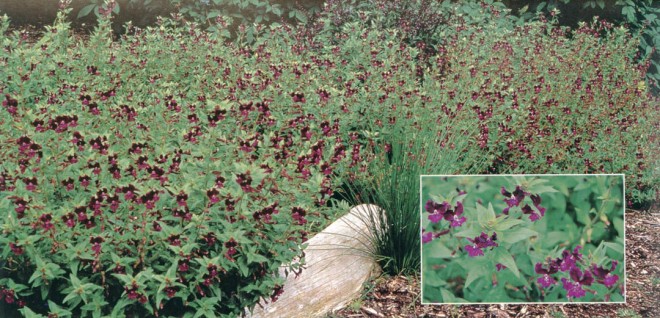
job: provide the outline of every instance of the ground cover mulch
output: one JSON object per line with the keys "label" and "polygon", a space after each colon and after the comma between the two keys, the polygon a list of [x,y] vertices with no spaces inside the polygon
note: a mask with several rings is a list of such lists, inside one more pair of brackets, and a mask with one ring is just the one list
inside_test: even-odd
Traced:
{"label": "ground cover mulch", "polygon": [[461,306],[439,305],[422,305],[419,278],[393,277],[378,277],[369,282],[362,297],[340,311],[329,315],[328,318],[389,317],[464,317],[484,318],[563,317],[569,318],[586,317],[625,317],[660,318],[660,209],[655,208],[652,213],[628,210],[625,217],[626,231],[626,304],[597,304],[591,305],[569,304],[535,305],[465,305]]}

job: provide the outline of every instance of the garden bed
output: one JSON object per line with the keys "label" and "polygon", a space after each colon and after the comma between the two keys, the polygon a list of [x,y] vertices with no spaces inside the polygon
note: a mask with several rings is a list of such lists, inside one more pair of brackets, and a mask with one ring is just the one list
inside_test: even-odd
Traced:
{"label": "garden bed", "polygon": [[[414,273],[419,242],[417,177],[429,173],[624,173],[628,179],[627,205],[653,202],[658,197],[658,178],[654,175],[659,107],[643,82],[645,65],[634,61],[636,42],[626,31],[598,21],[571,31],[543,19],[519,26],[498,7],[485,2],[461,7],[445,2],[440,12],[464,12],[427,17],[444,23],[422,30],[403,28],[378,11],[343,11],[341,18],[325,15],[305,30],[284,26],[263,29],[248,41],[240,35],[233,43],[178,20],[165,20],[152,29],[133,29],[122,39],[113,34],[108,20],[102,20],[91,35],[72,34],[64,15],[41,36],[30,30],[3,34],[0,129],[7,133],[0,138],[0,208],[10,212],[3,220],[1,298],[14,312],[67,315],[190,316],[234,317],[263,299],[274,301],[281,295],[283,279],[275,274],[284,266],[292,276],[303,270],[302,248],[308,237],[347,211],[348,202],[335,200],[343,187],[365,188],[352,193],[358,201],[368,198],[387,208],[389,221],[375,254],[387,271]],[[416,282],[398,277],[374,284],[363,299],[338,315],[479,315],[502,314],[514,308],[464,306],[459,308],[419,306]],[[567,316],[584,307],[564,306]],[[637,280],[628,279],[631,294]],[[412,311],[395,311],[396,304]],[[651,278],[652,287],[657,289],[657,278]],[[642,306],[632,308],[646,315]],[[535,305],[525,310],[536,313]]]}

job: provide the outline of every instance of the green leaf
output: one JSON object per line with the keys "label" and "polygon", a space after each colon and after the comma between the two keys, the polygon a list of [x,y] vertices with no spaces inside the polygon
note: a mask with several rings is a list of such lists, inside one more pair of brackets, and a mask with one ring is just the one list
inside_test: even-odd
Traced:
{"label": "green leaf", "polygon": [[622,9],[622,13],[626,18],[628,22],[632,22],[636,20],[635,15],[635,11],[633,7],[631,6],[624,6]]}
{"label": "green leaf", "polygon": [[[248,277],[249,275],[249,269],[247,265],[247,264],[244,263],[244,261],[237,261],[236,263],[243,277]],[[242,257],[241,260],[243,259]]]}
{"label": "green leaf", "polygon": [[57,315],[58,317],[59,318],[70,317],[72,316],[72,312],[61,307],[49,299],[48,302],[49,312]]}
{"label": "green leaf", "polygon": [[551,186],[542,185],[539,185],[532,187],[528,190],[529,192],[534,194],[549,193],[559,192],[559,191]]}
{"label": "green leaf", "polygon": [[81,286],[81,282],[74,274],[70,274],[70,280],[73,288],[80,288]]}
{"label": "green leaf", "polygon": [[436,239],[424,245],[422,251],[423,257],[427,258],[451,258],[452,251],[447,247],[438,239]]}
{"label": "green leaf", "polygon": [[127,299],[125,298],[121,298],[115,305],[111,314],[111,317],[124,317],[124,308],[128,306],[131,302]]}
{"label": "green leaf", "polygon": [[125,285],[129,285],[133,279],[133,277],[125,274],[118,274],[114,273],[111,275],[115,277],[118,279]]}
{"label": "green leaf", "polygon": [[248,264],[257,263],[264,263],[268,262],[268,259],[262,255],[258,254],[256,254],[256,251],[254,252],[247,253],[247,256]]}
{"label": "green leaf", "polygon": [[442,302],[445,303],[457,303],[455,295],[448,290],[443,288],[444,289],[441,289]]}
{"label": "green leaf", "polygon": [[603,242],[602,244],[606,247],[614,251],[622,254],[624,253],[624,249],[622,245],[618,243],[608,242]]}
{"label": "green leaf", "polygon": [[24,307],[18,310],[25,318],[45,318],[47,317],[42,315],[34,312],[27,307]]}
{"label": "green leaf", "polygon": [[468,288],[472,282],[476,281],[475,280],[488,274],[488,273],[483,266],[475,266],[471,268],[470,268],[467,275],[465,283],[464,288]]}
{"label": "green leaf", "polygon": [[73,288],[71,292],[63,299],[63,303],[69,303],[71,307],[72,308],[77,306],[82,300],[79,294],[78,293],[78,289]]}
{"label": "green leaf", "polygon": [[511,218],[510,216],[506,216],[506,217],[498,219],[497,223],[494,229],[496,232],[507,230],[512,227],[519,224],[524,223],[524,221],[516,218]]}
{"label": "green leaf", "polygon": [[424,286],[437,287],[442,286],[446,286],[447,282],[439,277],[439,276],[436,271],[426,271],[424,276],[423,277],[423,282]]}
{"label": "green leaf", "polygon": [[527,12],[529,8],[529,4],[526,5],[519,9],[519,14],[521,15]]}
{"label": "green leaf", "polygon": [[538,232],[531,230],[527,228],[518,228],[518,229],[503,231],[498,233],[498,237],[499,241],[512,244],[529,238],[534,236],[538,236],[539,234]]}
{"label": "green leaf", "polygon": [[480,235],[481,233],[482,232],[475,230],[477,229],[468,229],[464,230],[453,235],[456,237],[465,238],[473,238]]}
{"label": "green leaf", "polygon": [[478,221],[481,226],[485,228],[491,228],[496,220],[496,216],[493,208],[492,203],[489,202],[488,208],[486,208],[480,204],[478,203],[476,204]]}
{"label": "green leaf", "polygon": [[516,264],[513,258],[509,252],[505,248],[501,247],[496,247],[493,252],[494,252],[493,260],[497,263],[499,263],[507,267],[516,277],[520,278],[520,273]]}
{"label": "green leaf", "polygon": [[536,10],[537,12],[542,11],[545,7],[547,3],[545,2],[547,1],[542,1],[544,2],[541,2],[537,5]]}
{"label": "green leaf", "polygon": [[86,16],[95,9],[95,8],[99,6],[96,4],[89,4],[81,9],[78,14],[77,17],[78,19]]}

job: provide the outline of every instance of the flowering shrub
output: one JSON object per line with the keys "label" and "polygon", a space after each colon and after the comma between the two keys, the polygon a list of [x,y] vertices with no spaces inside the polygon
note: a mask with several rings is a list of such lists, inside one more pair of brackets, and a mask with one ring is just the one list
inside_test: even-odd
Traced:
{"label": "flowering shrub", "polygon": [[[222,45],[198,30],[170,25],[143,32],[113,43],[107,19],[86,43],[73,43],[62,16],[35,45],[24,44],[17,36],[2,36],[2,43],[8,43],[0,55],[3,70],[0,90],[4,100],[0,119],[1,141],[0,206],[3,212],[0,286],[4,302],[24,314],[91,316],[199,315],[233,317],[263,298],[273,302],[282,291],[283,278],[276,275],[282,265],[292,274],[301,271],[304,259],[298,260],[309,231],[331,216],[326,203],[338,181],[331,179],[346,162],[351,144],[339,136],[339,121],[323,112],[310,113],[302,106],[306,101],[293,78],[292,63],[270,58],[263,46],[256,51]],[[310,102],[319,100],[307,94]]]}
{"label": "flowering shrub", "polygon": [[[508,11],[495,3],[480,1],[457,4],[420,1],[403,12],[391,9],[407,5],[396,1],[381,4],[382,8],[372,8],[369,3],[333,2],[311,28],[313,35],[306,39],[318,50],[323,50],[323,43],[347,44],[359,36],[373,38],[373,34],[387,30],[394,31],[411,49],[422,105],[413,112],[416,118],[436,118],[439,123],[468,121],[462,127],[477,127],[479,131],[470,140],[481,153],[465,155],[465,163],[486,162],[489,167],[478,173],[625,173],[629,181],[628,205],[654,201],[660,191],[658,178],[653,176],[653,167],[660,164],[660,158],[653,146],[657,144],[660,121],[657,99],[651,96],[644,82],[648,61],[636,62],[638,42],[625,29],[604,21],[585,23],[574,30],[556,25],[556,16],[549,21],[541,16],[539,21],[521,24],[521,20],[510,16]],[[377,91],[371,90],[362,96],[360,105],[371,103],[379,114],[389,102]],[[441,10],[421,10],[430,16],[423,20],[412,14],[418,6],[441,6]],[[380,66],[381,56],[389,50],[380,47],[373,50],[372,65]],[[363,76],[358,79],[377,87],[382,82],[378,76]],[[364,62],[364,74],[380,74],[387,77],[388,71],[374,70]],[[424,26],[427,19],[444,23],[438,27]]]}
{"label": "flowering shrub", "polygon": [[423,301],[428,303],[479,302],[508,302],[623,301],[623,266],[616,266],[623,262],[623,175],[579,175],[557,176],[546,175],[535,177],[507,176],[422,177],[422,199],[424,203],[422,217],[422,271]]}
{"label": "flowering shrub", "polygon": [[488,173],[626,173],[629,186],[628,198],[631,204],[654,199],[658,192],[658,181],[651,171],[658,162],[658,155],[653,146],[657,139],[658,114],[657,104],[644,87],[644,64],[636,65],[632,63],[636,45],[623,28],[614,28],[606,22],[596,21],[573,30],[542,22],[527,24],[510,32],[501,32],[486,28],[470,33],[459,33],[440,48],[434,76],[441,78],[439,88],[448,93],[450,101],[441,109],[449,115],[464,110],[470,111],[479,118],[477,145],[491,164]]}

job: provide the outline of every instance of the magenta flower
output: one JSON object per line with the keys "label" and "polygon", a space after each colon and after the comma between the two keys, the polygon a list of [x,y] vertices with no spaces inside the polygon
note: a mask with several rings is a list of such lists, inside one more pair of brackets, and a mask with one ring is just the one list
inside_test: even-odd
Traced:
{"label": "magenta flower", "polygon": [[90,238],[90,242],[92,245],[92,251],[93,251],[95,255],[99,255],[101,252],[102,245],[100,244],[104,242],[104,240],[102,237],[98,236],[96,237],[92,237]]}
{"label": "magenta flower", "polygon": [[422,238],[422,243],[425,244],[431,242],[433,239],[433,232],[427,232],[424,230],[423,229]]}
{"label": "magenta flower", "polygon": [[177,268],[179,272],[186,272],[190,269],[189,268],[188,260],[184,259],[180,260],[179,260],[177,265],[179,266]]}
{"label": "magenta flower", "polygon": [[430,213],[431,213],[428,217],[431,222],[434,223],[438,223],[440,220],[444,218],[444,214],[447,210],[449,206],[449,205],[446,201],[441,204],[437,203],[431,200],[428,200],[425,206],[425,210]]}
{"label": "magenta flower", "polygon": [[177,287],[175,287],[169,286],[171,287],[166,287],[164,290],[168,298],[172,298],[175,297],[177,291]]}
{"label": "magenta flower", "polygon": [[465,245],[465,249],[468,253],[470,257],[483,256],[484,254],[482,250],[484,248],[491,247],[495,247],[499,245],[495,241],[497,238],[495,231],[490,238],[486,233],[482,232],[480,236],[473,238],[475,239],[465,238],[473,244],[471,245]]}
{"label": "magenta flower", "polygon": [[561,279],[564,289],[568,291],[567,296],[571,298],[579,298],[583,297],[586,293],[582,286],[590,286],[593,281],[593,277],[589,271],[582,272],[579,268],[573,267],[570,271],[571,282],[565,278]]}
{"label": "magenta flower", "polygon": [[579,253],[579,251],[582,247],[579,245],[574,248],[574,249],[572,253],[565,249],[562,253],[562,258],[560,266],[560,269],[562,272],[569,271],[573,268],[577,268],[576,266],[577,262],[581,260],[583,255]]}
{"label": "magenta flower", "polygon": [[547,269],[543,267],[542,263],[537,263],[535,266],[535,272],[538,274],[544,275],[536,280],[543,288],[547,288],[552,285],[558,282],[550,275],[554,274],[558,272],[559,268],[560,259],[555,260],[549,260]]}
{"label": "magenta flower", "polygon": [[522,209],[523,214],[527,214],[529,215],[529,219],[534,222],[540,219],[541,217],[538,213],[531,208],[527,203]]}
{"label": "magenta flower", "polygon": [[613,286],[618,280],[618,275],[611,274],[616,268],[618,263],[616,260],[612,260],[611,265],[611,269],[607,270],[602,267],[596,265],[592,263],[591,272],[596,278],[598,282],[604,285],[609,288]]}
{"label": "magenta flower", "polygon": [[470,257],[483,256],[484,254],[482,250],[474,245],[466,245],[465,248],[468,253]]}
{"label": "magenta flower", "polygon": [[39,220],[41,223],[42,228],[45,230],[49,230],[54,227],[53,226],[52,222],[52,218],[51,214],[47,214],[46,212],[46,214],[42,214],[39,218]]}
{"label": "magenta flower", "polygon": [[465,217],[461,216],[463,212],[463,206],[461,202],[457,202],[457,206],[456,206],[455,210],[447,210],[444,214],[444,219],[451,222],[451,226],[454,227],[459,227],[466,221]]}
{"label": "magenta flower", "polygon": [[462,216],[463,212],[463,206],[461,202],[458,202],[455,209],[453,209],[448,202],[437,203],[432,200],[428,200],[425,206],[425,210],[431,214],[428,217],[432,223],[437,223],[444,218],[446,220],[450,222],[450,226],[455,227],[460,227],[466,220],[466,218]]}
{"label": "magenta flower", "polygon": [[503,186],[501,189],[501,194],[505,196],[507,198],[503,201],[505,201],[509,207],[517,206],[521,205],[520,204],[524,199],[526,195],[529,195],[529,193],[524,192],[520,186],[516,186],[516,189],[512,192],[514,193],[509,193]]}
{"label": "magenta flower", "polygon": [[530,198],[531,198],[534,205],[538,210],[541,215],[541,217],[544,216],[546,209],[540,205],[541,203],[541,197],[538,195],[531,195]]}

